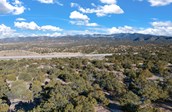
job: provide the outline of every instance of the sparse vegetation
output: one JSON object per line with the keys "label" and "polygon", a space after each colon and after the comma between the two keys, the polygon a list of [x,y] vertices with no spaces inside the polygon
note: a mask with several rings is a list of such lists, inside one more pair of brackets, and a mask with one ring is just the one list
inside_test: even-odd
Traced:
{"label": "sparse vegetation", "polygon": [[40,59],[36,60],[30,59],[0,61],[0,111],[6,112],[10,109],[20,112],[24,111],[33,112],[40,112],[44,111],[49,112],[55,111],[62,112],[94,112],[96,107],[100,106],[106,109],[112,110],[111,105],[118,105],[118,109],[130,112],[151,112],[170,111],[170,108],[165,108],[162,106],[155,106],[162,102],[167,106],[171,105],[172,99],[172,65],[171,67],[172,59],[172,53],[170,45],[163,46],[151,45],[143,47],[139,46],[122,47],[123,49],[116,47],[113,56],[108,56],[101,60],[78,58],[66,58]]}

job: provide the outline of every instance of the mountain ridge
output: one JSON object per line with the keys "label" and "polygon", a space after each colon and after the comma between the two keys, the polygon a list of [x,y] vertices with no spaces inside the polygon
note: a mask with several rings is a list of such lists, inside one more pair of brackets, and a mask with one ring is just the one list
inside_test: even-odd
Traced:
{"label": "mountain ridge", "polygon": [[31,42],[35,41],[44,42],[48,41],[49,42],[67,42],[65,41],[74,42],[81,41],[98,40],[115,41],[120,41],[137,42],[172,42],[172,36],[160,36],[147,34],[131,33],[121,33],[117,34],[96,34],[76,35],[59,36],[57,37],[41,36],[34,36],[26,37],[22,37],[6,38],[0,39],[0,43],[5,43],[22,42]]}

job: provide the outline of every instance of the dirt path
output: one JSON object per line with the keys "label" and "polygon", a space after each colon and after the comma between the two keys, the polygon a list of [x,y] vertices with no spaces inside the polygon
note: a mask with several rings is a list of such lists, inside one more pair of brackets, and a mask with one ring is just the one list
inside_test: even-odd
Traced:
{"label": "dirt path", "polygon": [[21,56],[0,56],[0,60],[8,60],[12,59],[16,60],[21,59],[41,59],[46,58],[44,59],[59,58],[69,58],[76,57],[91,58],[99,58],[97,59],[102,58],[106,56],[110,56],[113,54],[87,54],[73,53],[69,54],[71,53],[65,54],[67,53],[62,54],[64,53],[57,53],[59,54],[56,54],[52,55],[54,54],[46,55],[35,55]]}

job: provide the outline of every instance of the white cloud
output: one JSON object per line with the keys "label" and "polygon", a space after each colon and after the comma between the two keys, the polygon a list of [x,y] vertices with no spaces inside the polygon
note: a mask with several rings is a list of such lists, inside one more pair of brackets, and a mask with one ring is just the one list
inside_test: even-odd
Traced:
{"label": "white cloud", "polygon": [[[147,0],[151,5],[153,7],[161,6],[165,6],[171,4],[172,2],[172,0]],[[145,0],[133,0],[136,1],[138,1],[141,2]]]}
{"label": "white cloud", "polygon": [[104,5],[103,7],[99,7],[97,11],[96,12],[97,16],[104,16],[110,14],[121,14],[125,12],[120,8],[120,7],[115,4],[110,4],[112,5]]}
{"label": "white cloud", "polygon": [[85,21],[77,20],[73,21],[75,20],[71,20],[70,22],[72,25],[76,25],[81,26],[85,25]]}
{"label": "white cloud", "polygon": [[63,36],[63,34],[58,32],[53,32],[55,33],[36,33],[28,34],[30,33],[21,34],[20,37],[30,37],[43,36],[54,37]]}
{"label": "white cloud", "polygon": [[89,23],[89,21],[83,21],[79,20],[73,21],[74,20],[70,21],[71,24],[81,26],[92,26],[90,27],[100,26],[96,23]]}
{"label": "white cloud", "polygon": [[40,27],[34,22],[33,21],[28,23],[26,22],[14,22],[14,26],[21,29],[32,30],[39,30]]}
{"label": "white cloud", "polygon": [[152,27],[148,28],[136,28],[129,26],[117,27],[113,27],[105,30],[107,30],[107,33],[113,34],[114,33],[139,33],[146,34],[159,35],[172,36],[172,22],[170,21],[155,21],[157,22],[153,22],[151,23]]}
{"label": "white cloud", "polygon": [[129,26],[126,26],[122,27],[113,27],[109,29],[108,28],[108,32],[111,34],[116,33],[134,33],[135,31],[135,29],[133,27]]}
{"label": "white cloud", "polygon": [[16,0],[13,2],[11,2],[11,3],[6,0],[1,0],[0,3],[0,14],[10,14],[17,15],[21,14],[25,11],[25,7],[23,6],[21,1],[17,0]]}
{"label": "white cloud", "polygon": [[98,6],[93,3],[91,3],[91,6],[93,6],[93,8],[84,8],[79,5],[80,4],[75,3],[71,3],[71,7],[77,7],[80,12],[85,13],[92,14],[94,13],[99,17],[105,16],[113,14],[122,14],[125,12],[116,4],[116,0],[100,0],[101,3],[104,3],[104,5],[98,5]]}
{"label": "white cloud", "polygon": [[62,31],[62,29],[58,27],[49,25],[42,26],[38,26],[35,22],[31,21],[33,22],[14,22],[14,26],[21,29],[30,30],[36,30],[49,31]]}
{"label": "white cloud", "polygon": [[172,36],[172,22],[170,21],[155,21],[157,22],[153,22],[151,23],[152,27],[153,28],[149,28],[139,31],[139,33],[143,33],[157,35],[161,35]]}
{"label": "white cloud", "polygon": [[54,0],[38,0],[39,2],[47,4],[53,4],[54,2]]}
{"label": "white cloud", "polygon": [[61,6],[62,6],[64,5],[57,0],[37,0],[38,2],[46,4],[54,4],[55,3]]}
{"label": "white cloud", "polygon": [[66,32],[62,35],[78,35],[79,33],[79,35],[92,34],[100,34],[100,33],[93,30],[69,30],[65,31]]}
{"label": "white cloud", "polygon": [[100,2],[107,4],[116,4],[116,0],[100,0]]}
{"label": "white cloud", "polygon": [[157,22],[153,22],[150,24],[154,27],[172,27],[172,22],[168,21],[162,22],[164,21],[155,21]]}
{"label": "white cloud", "polygon": [[0,27],[0,38],[11,37],[15,35],[15,30],[14,30],[7,26],[3,24],[1,24]]}
{"label": "white cloud", "polygon": [[148,0],[149,3],[151,3],[151,6],[163,6],[168,5],[172,3],[172,0]]}
{"label": "white cloud", "polygon": [[100,6],[95,7],[97,8],[94,8],[90,9],[92,8],[87,8],[85,9],[81,7],[79,7],[79,10],[84,13],[97,13],[95,14],[99,17],[104,16],[111,14],[121,14],[125,12],[117,5],[115,4],[106,4],[108,5]]}
{"label": "white cloud", "polygon": [[98,24],[96,23],[91,23],[89,22],[90,18],[88,16],[81,13],[77,11],[73,11],[73,13],[72,11],[69,17],[69,18],[73,20],[69,22],[74,25],[79,25],[82,26],[80,25],[87,26],[98,26]]}
{"label": "white cloud", "polygon": [[86,23],[86,26],[91,26],[95,27],[96,26],[100,26],[96,23]]}
{"label": "white cloud", "polygon": [[14,4],[19,5],[23,4],[19,1],[21,0],[15,0],[14,3]]}
{"label": "white cloud", "polygon": [[23,18],[16,18],[16,21],[25,21],[27,19]]}
{"label": "white cloud", "polygon": [[70,5],[72,7],[79,7],[79,4],[75,3],[72,2]]}
{"label": "white cloud", "polygon": [[62,29],[58,27],[49,25],[44,25],[46,26],[42,26],[38,29],[45,31],[62,31]]}
{"label": "white cloud", "polygon": [[88,16],[81,13],[77,11],[74,11],[70,13],[70,19],[82,20],[87,21],[85,20],[90,20],[90,18],[88,18]]}

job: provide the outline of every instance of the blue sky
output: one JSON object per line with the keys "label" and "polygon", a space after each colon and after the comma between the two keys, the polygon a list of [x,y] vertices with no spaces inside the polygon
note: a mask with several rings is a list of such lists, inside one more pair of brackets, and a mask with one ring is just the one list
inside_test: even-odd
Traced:
{"label": "blue sky", "polygon": [[0,0],[0,38],[22,36],[56,36],[65,35],[86,34],[105,33],[103,34],[122,33],[136,33],[151,34],[172,36],[172,16],[171,12],[172,8],[172,0]]}

